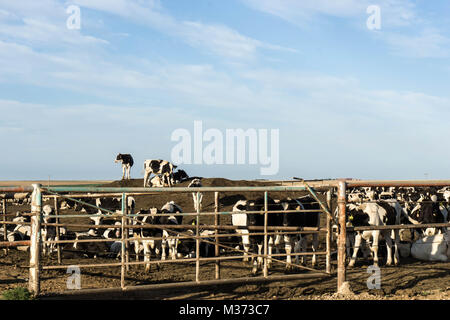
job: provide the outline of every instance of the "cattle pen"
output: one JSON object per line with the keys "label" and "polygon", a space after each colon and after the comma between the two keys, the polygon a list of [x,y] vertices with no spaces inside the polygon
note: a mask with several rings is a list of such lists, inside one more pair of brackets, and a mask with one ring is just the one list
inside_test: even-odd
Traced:
{"label": "cattle pen", "polygon": [[[14,223],[7,220],[6,201],[2,200],[3,213],[4,241],[0,243],[1,247],[29,246],[29,273],[28,286],[36,295],[40,294],[41,271],[47,270],[66,269],[72,265],[62,264],[61,251],[62,245],[74,242],[73,240],[43,240],[41,229],[46,226],[55,226],[58,233],[60,227],[89,228],[88,224],[62,223],[62,219],[71,218],[75,215],[61,215],[58,211],[60,199],[67,199],[81,203],[80,198],[113,197],[121,197],[122,209],[120,213],[110,211],[103,208],[90,205],[106,213],[96,215],[120,220],[121,238],[115,240],[120,241],[120,262],[79,264],[77,268],[92,268],[115,267],[120,268],[120,288],[111,288],[83,289],[84,291],[107,292],[119,291],[124,292],[186,287],[205,286],[232,283],[251,283],[325,277],[337,279],[337,292],[346,281],[346,260],[347,232],[360,230],[409,229],[432,227],[450,227],[450,223],[412,225],[384,226],[346,227],[347,196],[350,189],[360,187],[450,187],[450,180],[400,181],[330,180],[321,182],[312,182],[298,181],[291,185],[250,187],[203,187],[193,188],[181,187],[161,188],[49,186],[45,187],[39,184],[19,187],[0,187],[0,193],[9,194],[23,192],[31,192],[31,235],[29,241],[6,241],[6,225]],[[260,235],[264,237],[263,253],[248,252],[248,256],[263,258],[262,276],[254,276],[234,278],[223,278],[221,274],[221,261],[243,259],[243,250],[232,247],[221,241],[240,227],[222,224],[221,217],[232,215],[233,211],[221,211],[219,198],[222,192],[247,192],[264,193],[264,226],[248,227],[252,235]],[[129,222],[140,214],[129,213],[126,205],[128,197],[136,195],[157,195],[163,193],[194,193],[198,198],[201,193],[214,193],[214,211],[203,211],[199,208],[194,212],[182,212],[182,217],[192,217],[193,224],[171,225],[159,225],[145,224],[137,226]],[[321,233],[325,239],[325,248],[321,251],[295,253],[291,256],[309,256],[316,255],[325,257],[325,269],[321,270],[303,265],[293,264],[297,268],[309,272],[284,275],[269,275],[268,266],[270,260],[286,266],[286,254],[280,253],[269,255],[268,250],[269,236],[276,232],[304,234]],[[195,242],[195,257],[190,258],[146,261],[130,261],[129,243],[135,240],[128,231],[137,228],[160,228],[177,235],[177,240],[190,239]],[[320,206],[319,213],[325,216],[325,227],[273,227],[267,225],[267,215],[275,212],[268,209],[267,203],[268,196],[273,193],[301,192],[306,192],[314,198]],[[126,284],[126,276],[130,266],[164,264],[168,263],[195,263],[195,276],[192,281],[188,281],[131,286]],[[44,265],[41,258],[43,244],[55,244],[57,248],[58,264]],[[43,198],[54,200],[56,223],[43,223]],[[201,263],[214,263],[214,279],[201,279]],[[200,243],[208,243],[214,246],[214,257],[200,257]],[[332,256],[336,253],[333,249],[332,227],[333,223],[337,226],[337,267],[333,268]],[[200,225],[200,218],[208,216],[214,218],[214,223]],[[200,227],[213,230],[215,233],[205,236],[200,235]],[[337,196],[338,217],[333,216],[333,200]],[[77,240],[81,242],[107,242],[108,238],[94,240]],[[321,200],[317,194],[319,189],[327,196]],[[99,229],[112,228],[108,225],[97,225]],[[223,250],[236,254],[221,256]],[[161,240],[161,238],[148,238],[152,240]],[[300,212],[309,210],[294,210]],[[80,290],[71,290],[75,293]]]}

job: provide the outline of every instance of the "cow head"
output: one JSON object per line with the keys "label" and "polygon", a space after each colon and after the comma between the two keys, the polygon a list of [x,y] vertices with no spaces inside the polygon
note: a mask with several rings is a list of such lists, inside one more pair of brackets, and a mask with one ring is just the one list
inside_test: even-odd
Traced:
{"label": "cow head", "polygon": [[123,154],[119,153],[116,158],[115,161],[115,163],[119,162],[123,160],[122,155]]}

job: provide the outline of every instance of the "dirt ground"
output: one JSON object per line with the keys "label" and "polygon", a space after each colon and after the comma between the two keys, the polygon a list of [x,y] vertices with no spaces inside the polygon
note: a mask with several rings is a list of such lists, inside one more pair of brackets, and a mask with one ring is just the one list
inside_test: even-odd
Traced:
{"label": "dirt ground", "polygon": [[[354,268],[347,270],[347,276],[352,292],[346,295],[336,295],[336,276],[326,276],[318,278],[261,283],[233,284],[188,289],[184,288],[154,291],[117,297],[97,295],[93,298],[122,299],[216,299],[251,300],[255,299],[310,300],[362,299],[367,300],[387,299],[391,300],[438,299],[450,299],[450,263],[425,263],[409,258],[403,258],[399,267],[385,267],[381,259],[381,289],[368,289],[367,282],[370,275],[367,269],[372,262],[360,259]],[[195,281],[195,262],[163,263],[159,271],[153,264],[150,273],[145,273],[143,265],[131,266],[126,275],[126,286],[191,281]],[[28,275],[29,253],[11,248],[7,253],[1,248],[0,253],[0,292],[11,288],[28,286]],[[120,267],[81,268],[81,289],[120,287]],[[184,212],[194,212],[192,193],[165,193],[145,196],[135,196],[137,210],[153,207],[160,207],[172,199],[183,208]],[[42,299],[66,291],[68,276],[66,269],[43,270],[41,274],[41,287]],[[243,277],[251,277],[251,265],[240,260],[221,261],[221,279],[233,279]],[[253,199],[262,196],[262,192],[247,192],[233,193],[227,192],[220,195],[221,211],[230,211],[235,202],[240,198]],[[203,186],[249,186],[272,185],[267,181],[233,181],[219,178],[203,179]],[[121,261],[102,257],[88,259],[73,255],[71,252],[63,252],[63,264],[68,266],[95,263],[108,263]],[[214,280],[214,262],[203,262],[200,269],[200,280]],[[283,264],[275,263],[268,275],[301,274],[309,274],[306,270],[295,270],[286,272]],[[203,211],[214,211],[214,192],[203,195]],[[132,186],[141,187],[142,179],[127,181],[116,181],[102,186]],[[268,195],[274,198],[291,197],[306,194],[303,192],[295,192],[283,193],[273,192]],[[41,258],[44,265],[57,265],[56,255]],[[29,206],[8,206],[8,213],[19,211],[30,211]],[[325,271],[325,256],[319,256],[317,269]],[[86,219],[66,218],[66,223],[86,223]],[[221,224],[230,224],[231,219],[230,215],[221,215]],[[201,223],[213,223],[213,216],[201,217]],[[319,251],[324,250],[325,245],[324,234],[321,234]],[[63,210],[61,215],[74,214],[72,210]],[[185,217],[184,223],[189,223],[193,218]],[[333,273],[335,270],[336,257],[333,256]],[[307,266],[311,267],[311,260],[307,259]],[[181,186],[189,184],[185,181]]]}

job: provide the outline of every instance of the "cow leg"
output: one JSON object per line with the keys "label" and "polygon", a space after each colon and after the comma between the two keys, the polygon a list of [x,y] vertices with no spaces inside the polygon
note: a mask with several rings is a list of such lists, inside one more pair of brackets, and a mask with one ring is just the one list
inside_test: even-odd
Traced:
{"label": "cow leg", "polygon": [[[244,251],[243,263],[244,262],[249,262],[248,253],[250,249],[250,240],[248,235],[242,235],[242,240]],[[240,232],[244,233],[248,233],[248,231],[247,230],[243,230]],[[252,259],[253,261],[253,258]]]}
{"label": "cow leg", "polygon": [[[306,235],[301,237],[298,245],[299,247],[299,251],[302,252],[307,252],[307,239]],[[303,266],[305,263],[305,256],[303,255],[301,256],[300,257],[300,262]]]}
{"label": "cow leg", "polygon": [[[312,247],[312,251],[315,252],[318,250],[319,243],[318,240],[318,235],[319,234],[315,233],[313,235]],[[312,266],[314,267],[316,263],[316,256],[317,255],[313,254],[312,259]]]}
{"label": "cow leg", "polygon": [[[372,244],[373,260],[374,266],[377,266],[378,268],[378,248],[380,232],[377,229],[375,232],[374,230],[372,234],[373,236],[373,246]],[[388,254],[389,256],[389,252],[388,250]],[[391,258],[392,260],[392,257]]]}
{"label": "cow leg", "polygon": [[[294,253],[301,253],[302,251],[301,247],[302,241],[301,242],[302,236],[299,234],[296,240],[295,242],[294,240]],[[300,264],[300,257],[301,256],[297,255],[295,257],[295,264]]]}
{"label": "cow leg", "polygon": [[276,252],[276,254],[279,254],[280,252],[279,248],[283,239],[281,235],[280,234],[276,234],[274,244]]}
{"label": "cow leg", "polygon": [[359,248],[360,248],[362,236],[360,233],[357,233],[355,237],[355,241],[354,245],[353,254],[351,259],[348,265],[349,267],[353,267],[356,261],[357,256]]}
{"label": "cow leg", "polygon": [[123,174],[122,176],[122,180],[124,180],[125,176],[125,174],[126,168],[124,164],[122,167]]}
{"label": "cow leg", "polygon": [[[252,273],[255,274],[256,274],[259,268],[262,264],[262,257],[260,256],[258,256],[257,259],[254,259]],[[263,244],[257,244],[258,251],[258,255],[261,255],[262,251]]]}
{"label": "cow leg", "polygon": [[139,253],[140,245],[139,241],[135,240],[134,243],[135,259],[137,263],[139,260]]}
{"label": "cow leg", "polygon": [[291,256],[292,252],[292,248],[294,247],[294,237],[290,235],[285,235],[284,238],[285,245],[286,259],[286,270],[290,270],[292,267],[292,260]]}
{"label": "cow leg", "polygon": [[392,265],[392,240],[390,236],[386,234],[384,236],[386,243],[387,255],[386,266],[388,266]]}
{"label": "cow leg", "polygon": [[[144,241],[144,261],[146,262],[150,262],[151,255],[150,246],[149,242],[148,241]],[[150,263],[146,263],[145,266],[145,272],[149,272],[151,264]]]}
{"label": "cow leg", "polygon": [[161,260],[166,260],[166,255],[167,241],[166,239],[162,239],[161,244]]}
{"label": "cow leg", "polygon": [[47,231],[45,228],[42,233],[42,238],[43,244],[42,249],[43,255],[45,255],[47,251],[47,244],[44,242],[47,241]]}
{"label": "cow leg", "polygon": [[268,255],[267,264],[268,268],[271,268],[272,264],[272,259],[271,259],[273,248],[274,243],[274,239],[271,235],[269,238],[268,245]]}
{"label": "cow leg", "polygon": [[350,233],[346,235],[346,253],[347,259],[351,260],[349,259],[352,257],[352,253],[351,250],[354,246],[355,240],[355,235]]}
{"label": "cow leg", "polygon": [[144,187],[148,186],[147,185],[147,181],[148,183],[149,176],[151,173],[147,170],[145,170],[144,177]]}
{"label": "cow leg", "polygon": [[128,164],[127,166],[127,179],[130,180],[131,179],[130,176],[130,170],[131,168]]}
{"label": "cow leg", "polygon": [[397,265],[400,263],[399,246],[400,237],[399,232],[398,230],[394,230],[393,234],[394,242],[394,247],[395,251],[394,256],[394,264]]}

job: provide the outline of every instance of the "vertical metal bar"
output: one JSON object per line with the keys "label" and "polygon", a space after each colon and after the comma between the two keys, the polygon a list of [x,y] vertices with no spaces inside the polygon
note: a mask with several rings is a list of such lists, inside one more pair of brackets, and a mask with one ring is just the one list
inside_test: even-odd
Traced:
{"label": "vertical metal bar", "polygon": [[[220,209],[219,198],[219,192],[215,192],[215,220],[214,222],[216,227],[220,225],[220,217],[218,213]],[[219,243],[219,237],[217,236],[219,232],[220,231],[216,228],[215,233],[216,234],[215,241],[215,256],[218,257],[220,256]],[[216,260],[215,265],[215,279],[220,279],[220,260]]]}
{"label": "vertical metal bar", "polygon": [[31,220],[31,229],[30,262],[29,287],[30,292],[31,290],[36,295],[38,295],[40,291],[40,263],[41,241],[41,230],[42,208],[42,201],[41,184],[32,184],[34,190],[32,194],[31,213],[32,213]]}
{"label": "vertical metal bar", "polygon": [[338,275],[337,284],[337,289],[339,290],[346,279],[345,260],[346,262],[346,185],[345,181],[339,181],[338,188],[338,195],[339,217],[339,224],[338,247],[338,266],[337,277]]}
{"label": "vertical metal bar", "polygon": [[200,194],[198,191],[196,194],[196,204],[197,202],[196,209],[197,213],[196,220],[196,282],[199,282],[199,278],[200,260],[200,247],[199,228],[200,208]]}
{"label": "vertical metal bar", "polygon": [[121,288],[123,289],[125,286],[125,234],[124,230],[125,220],[125,211],[127,207],[126,199],[127,199],[126,195],[124,192],[122,195],[122,209],[121,238]]}
{"label": "vertical metal bar", "polygon": [[[59,216],[58,218],[59,212],[59,203],[58,198],[56,195],[54,198],[55,216],[55,221],[58,225],[59,224]],[[61,249],[59,241],[58,243],[56,244],[57,248],[57,258],[58,264],[60,264],[62,263],[61,258]],[[58,242],[60,239],[60,227],[58,226],[56,228],[56,239]]]}
{"label": "vertical metal bar", "polygon": [[[130,271],[129,270],[129,241],[125,241],[125,260],[126,272]],[[129,225],[129,219],[128,214],[129,216],[128,207],[128,195],[126,195],[125,197],[126,205],[124,214],[126,218],[122,219],[122,227],[125,223],[125,225]],[[125,233],[124,234],[124,238],[127,240],[129,236],[129,229],[128,227],[124,229],[123,229]]]}
{"label": "vertical metal bar", "polygon": [[[6,218],[7,210],[6,199],[2,199],[2,208],[3,218],[3,222],[6,222]],[[3,226],[4,234],[3,239],[6,243],[7,239],[7,224],[5,223]],[[9,250],[10,249],[6,248],[4,250],[5,254],[8,254]]]}
{"label": "vertical metal bar", "polygon": [[266,190],[264,193],[264,263],[263,276],[266,277],[268,276],[268,261],[267,257],[268,251],[268,238],[267,234],[268,230],[267,231],[268,217],[268,193]]}
{"label": "vertical metal bar", "polygon": [[[330,215],[326,215],[326,226],[327,230],[326,239],[326,271],[327,273],[331,273],[331,253],[332,231],[332,219],[328,216]],[[332,211],[332,189],[329,189],[326,195],[326,198],[328,209],[331,213]]]}

